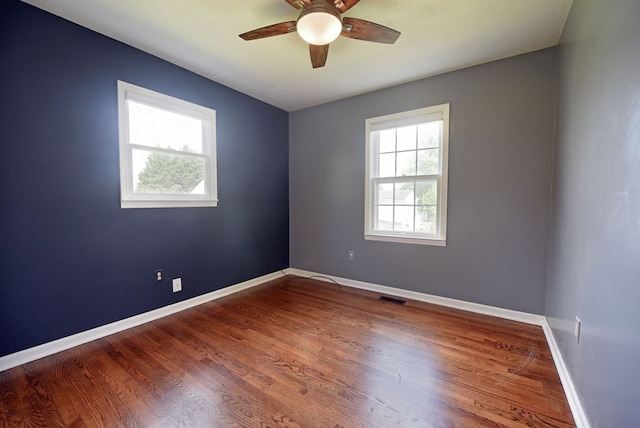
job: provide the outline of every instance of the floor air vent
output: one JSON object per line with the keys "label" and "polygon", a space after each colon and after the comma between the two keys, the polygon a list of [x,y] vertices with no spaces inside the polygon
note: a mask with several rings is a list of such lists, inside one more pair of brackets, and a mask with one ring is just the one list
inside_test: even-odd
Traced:
{"label": "floor air vent", "polygon": [[379,300],[396,304],[400,305],[404,305],[406,302],[406,300],[404,300],[396,298],[384,296],[380,296],[379,299]]}

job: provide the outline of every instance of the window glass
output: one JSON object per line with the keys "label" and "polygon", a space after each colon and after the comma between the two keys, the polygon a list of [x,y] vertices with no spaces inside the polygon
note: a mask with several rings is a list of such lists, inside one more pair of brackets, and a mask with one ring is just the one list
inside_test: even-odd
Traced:
{"label": "window glass", "polygon": [[217,206],[215,110],[197,105],[127,83],[118,81],[118,95],[120,138],[121,200],[122,208],[193,207]]}
{"label": "window glass", "polygon": [[365,223],[365,239],[438,245],[446,245],[446,222],[449,104],[436,106],[367,120],[367,167]]}

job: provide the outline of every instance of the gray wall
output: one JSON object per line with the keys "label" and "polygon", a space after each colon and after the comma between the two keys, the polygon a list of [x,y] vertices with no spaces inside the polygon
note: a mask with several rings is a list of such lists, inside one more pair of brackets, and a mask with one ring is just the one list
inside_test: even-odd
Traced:
{"label": "gray wall", "polygon": [[[466,69],[295,112],[290,115],[290,263],[292,267],[400,288],[533,313],[544,314],[555,104],[556,50],[550,49]],[[367,241],[363,238],[364,220],[365,118],[451,102],[448,231],[447,247],[439,247]],[[355,250],[355,262],[347,261],[347,250]]]}
{"label": "gray wall", "polygon": [[[600,0],[575,0],[565,29],[559,55],[559,95],[550,263],[547,299],[547,315],[584,407],[593,427],[640,427],[639,387],[640,383],[640,312],[637,307],[640,302],[640,24],[640,2],[636,0],[604,2]],[[578,345],[573,335],[573,320],[576,315],[582,319],[582,335]]]}

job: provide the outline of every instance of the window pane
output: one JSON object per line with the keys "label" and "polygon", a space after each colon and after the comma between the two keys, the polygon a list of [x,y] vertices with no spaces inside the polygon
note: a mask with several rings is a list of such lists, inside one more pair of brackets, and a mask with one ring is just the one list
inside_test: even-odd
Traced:
{"label": "window pane", "polygon": [[419,206],[415,207],[416,223],[416,232],[432,234],[437,234],[437,208],[434,206]]}
{"label": "window pane", "polygon": [[411,176],[416,175],[416,151],[411,151],[407,152],[398,152],[397,157],[398,167],[397,165],[398,176]]}
{"label": "window pane", "polygon": [[197,153],[202,153],[203,129],[201,120],[138,103],[128,99],[129,127],[129,142],[132,144],[171,149]]}
{"label": "window pane", "polygon": [[413,125],[412,126],[402,127],[397,129],[397,151],[410,150],[416,150],[416,140],[417,126]]}
{"label": "window pane", "polygon": [[415,189],[415,205],[437,205],[437,181],[433,180],[420,180],[416,182]]}
{"label": "window pane", "polygon": [[417,151],[418,155],[418,175],[430,175],[439,174],[439,151],[438,147],[433,149],[426,149]]}
{"label": "window pane", "polygon": [[441,138],[440,139],[442,121],[438,121],[434,122],[431,122],[418,125],[418,148],[439,147]]}
{"label": "window pane", "polygon": [[413,181],[409,182],[405,182],[395,183],[394,204],[397,205],[414,205],[414,199],[415,201],[414,192],[414,182]]}
{"label": "window pane", "polygon": [[205,194],[204,184],[205,172],[205,161],[202,157],[169,154],[160,152],[133,149],[132,158],[134,185],[134,193],[159,193],[182,194]]}
{"label": "window pane", "polygon": [[391,177],[395,176],[395,165],[396,157],[395,153],[390,153],[386,154],[382,154],[378,156],[379,160],[378,165],[378,173],[377,177]]}
{"label": "window pane", "polygon": [[384,184],[377,183],[376,199],[377,198],[375,203],[381,205],[393,205],[393,193],[394,187],[393,183],[382,183]]}
{"label": "window pane", "polygon": [[448,158],[442,157],[448,153],[449,103],[367,119],[364,126],[367,130],[366,165],[367,170],[365,220],[365,239],[370,240],[442,246],[446,246],[446,217],[439,214],[447,211],[447,177],[441,173],[447,169]]}
{"label": "window pane", "polygon": [[375,229],[381,231],[393,231],[393,206],[377,206],[376,210]]}
{"label": "window pane", "polygon": [[399,231],[413,231],[414,212],[415,206],[395,206],[394,230]]}
{"label": "window pane", "polygon": [[379,131],[379,149],[380,153],[388,152],[392,152],[396,150],[395,140],[396,136],[396,132],[395,129],[388,129]]}

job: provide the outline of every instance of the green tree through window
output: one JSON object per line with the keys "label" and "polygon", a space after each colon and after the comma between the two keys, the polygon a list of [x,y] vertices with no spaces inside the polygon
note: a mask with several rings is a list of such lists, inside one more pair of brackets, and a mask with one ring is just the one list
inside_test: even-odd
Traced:
{"label": "green tree through window", "polygon": [[[156,151],[150,153],[147,158],[145,168],[139,173],[138,180],[137,191],[145,193],[168,193],[187,194],[192,192],[204,178],[204,161],[200,158],[170,154]],[[189,149],[186,145],[182,150],[189,153]]]}

